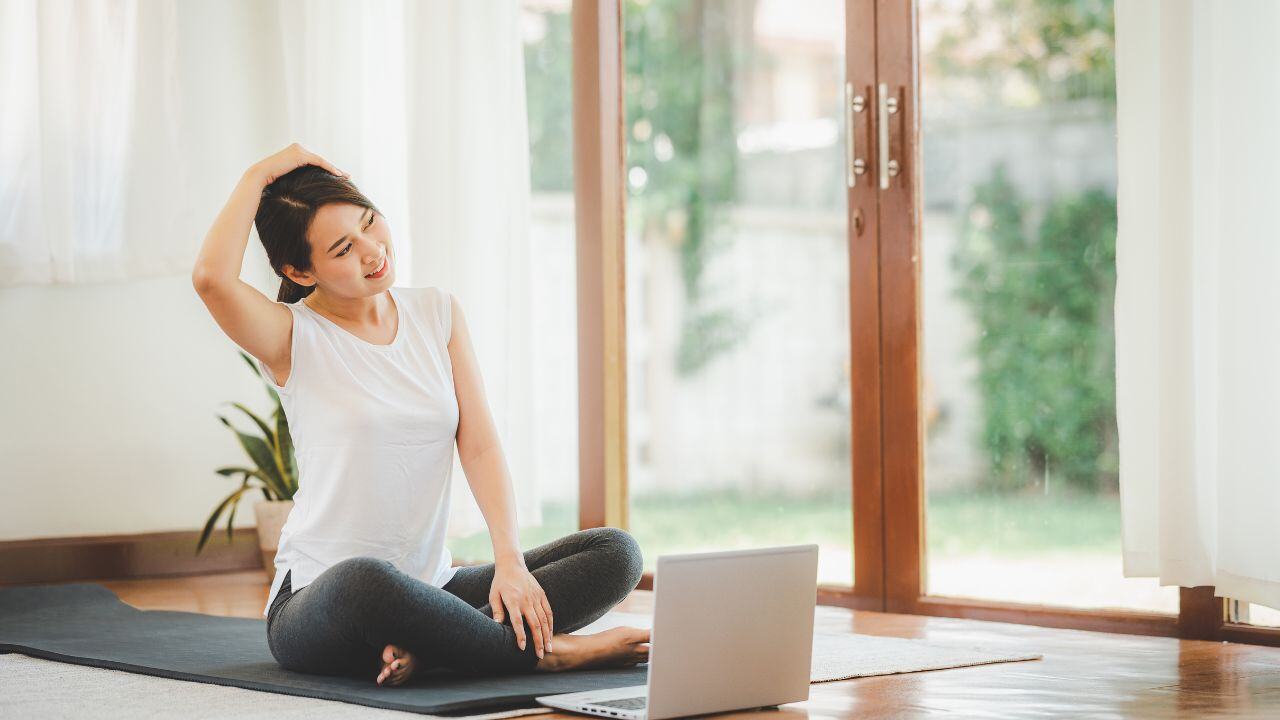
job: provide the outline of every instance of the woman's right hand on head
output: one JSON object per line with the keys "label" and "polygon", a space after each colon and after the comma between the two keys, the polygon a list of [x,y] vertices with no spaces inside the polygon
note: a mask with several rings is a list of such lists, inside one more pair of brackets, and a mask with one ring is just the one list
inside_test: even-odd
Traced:
{"label": "woman's right hand on head", "polygon": [[256,163],[250,168],[249,173],[253,175],[262,183],[263,187],[270,184],[283,175],[305,165],[315,165],[322,168],[336,176],[349,177],[348,174],[336,168],[332,163],[316,154],[305,149],[300,144],[295,142],[282,150]]}

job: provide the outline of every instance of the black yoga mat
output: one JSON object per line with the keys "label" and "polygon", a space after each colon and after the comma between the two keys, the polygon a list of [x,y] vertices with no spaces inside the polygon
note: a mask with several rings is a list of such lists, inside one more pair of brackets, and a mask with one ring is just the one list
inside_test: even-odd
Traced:
{"label": "black yoga mat", "polygon": [[406,684],[379,687],[374,681],[300,673],[282,669],[269,651],[264,620],[224,617],[178,611],[140,610],[121,601],[112,591],[95,582],[0,588],[0,653],[19,653],[35,657],[170,678],[353,703],[374,707],[429,714],[475,714],[538,706],[535,696],[646,684],[648,663],[625,668],[490,676],[466,675],[445,670],[418,671]]}

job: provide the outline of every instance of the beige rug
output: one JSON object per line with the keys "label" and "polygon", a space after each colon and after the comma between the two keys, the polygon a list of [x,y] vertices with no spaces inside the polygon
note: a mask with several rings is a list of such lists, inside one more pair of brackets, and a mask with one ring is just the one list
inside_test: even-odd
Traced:
{"label": "beige rug", "polygon": [[[440,717],[206,683],[183,681],[115,670],[45,660],[14,653],[0,655],[0,709],[4,717],[54,719],[67,718],[153,718],[181,716],[190,720],[234,717],[238,720],[321,720],[354,717],[369,718]],[[949,646],[917,640],[850,634],[833,635],[819,633],[815,635],[812,682],[1036,659],[1041,655]],[[590,633],[622,625],[651,627],[651,616],[614,611],[575,634]],[[533,708],[449,718],[491,720],[554,712],[548,708]]]}
{"label": "beige rug", "polygon": [[[816,683],[871,676],[895,674],[1041,659],[1043,655],[1032,653],[1014,653],[991,649],[943,644],[920,640],[847,633],[829,634],[819,632],[815,634],[811,669],[811,683]],[[652,627],[652,616],[614,611],[580,631],[591,633],[618,626]]]}

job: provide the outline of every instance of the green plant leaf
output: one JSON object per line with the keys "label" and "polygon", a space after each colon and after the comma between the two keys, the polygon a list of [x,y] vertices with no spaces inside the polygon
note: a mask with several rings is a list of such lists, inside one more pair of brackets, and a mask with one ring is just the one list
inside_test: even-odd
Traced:
{"label": "green plant leaf", "polygon": [[283,485],[287,487],[289,483],[286,468],[286,461],[287,455],[281,450],[278,429],[274,429],[240,403],[230,403],[248,415],[262,431],[268,447],[272,452],[275,468],[282,481]]}
{"label": "green plant leaf", "polygon": [[240,350],[240,355],[249,366],[254,373],[263,383],[270,397],[278,408],[281,404],[280,397],[271,381],[263,375],[252,357]]}
{"label": "green plant leaf", "polygon": [[245,488],[241,488],[228,496],[223,500],[207,520],[197,544],[196,553],[198,555],[206,543],[211,533],[216,522],[225,508],[232,502],[236,502]]}
{"label": "green plant leaf", "polygon": [[275,436],[279,444],[279,451],[283,461],[282,475],[289,490],[289,494],[284,498],[290,500],[297,489],[297,473],[296,458],[287,417],[281,410],[276,416],[276,431]]}
{"label": "green plant leaf", "polygon": [[239,430],[223,416],[219,415],[219,420],[236,434],[242,446],[258,467],[260,478],[278,494],[283,496],[287,489],[284,485],[272,450],[267,443],[261,438],[244,433]]}
{"label": "green plant leaf", "polygon": [[272,385],[259,369],[252,357],[240,349],[239,355],[252,371],[266,386],[275,406],[273,414],[275,429],[242,404],[235,402],[227,403],[239,409],[251,419],[263,433],[263,437],[256,437],[242,432],[225,417],[217,415],[218,419],[235,433],[241,445],[257,468],[228,466],[217,468],[214,472],[225,477],[238,474],[242,476],[241,486],[221,502],[208,519],[201,533],[196,550],[197,555],[207,542],[221,514],[230,506],[227,522],[227,537],[229,541],[233,538],[235,516],[240,498],[254,487],[249,478],[256,478],[261,484],[260,489],[267,501],[290,499],[296,490],[296,461],[280,397]]}
{"label": "green plant leaf", "polygon": [[250,474],[259,480],[265,496],[267,500],[272,500],[289,499],[281,493],[281,488],[260,471],[254,470]]}
{"label": "green plant leaf", "polygon": [[241,349],[237,352],[254,373],[256,375],[261,379],[265,380],[262,375],[252,357]]}
{"label": "green plant leaf", "polygon": [[[287,469],[289,455],[281,447],[281,440],[279,430],[279,418],[283,416],[282,408],[277,406],[278,413],[272,413],[277,422],[277,428],[273,429],[264,421],[242,404],[237,402],[226,403],[237,408],[250,417],[263,433],[266,443],[272,454],[276,473],[281,479],[281,484],[287,491],[291,483],[290,474]],[[292,497],[291,491],[287,497]]]}
{"label": "green plant leaf", "polygon": [[[247,470],[248,476],[256,478],[260,481],[260,486],[263,490],[264,496],[268,500],[287,499],[271,495],[270,481],[258,470],[254,469],[252,470]],[[246,481],[249,479],[246,476]]]}
{"label": "green plant leaf", "polygon": [[250,476],[246,473],[243,478],[242,486],[237,493],[237,501],[232,504],[227,523],[227,538],[229,543],[233,538],[233,527],[234,519],[238,506],[238,502],[239,496],[243,494],[246,490],[251,489],[248,480]]}
{"label": "green plant leaf", "polygon": [[267,442],[271,444],[275,431],[264,421],[242,404],[237,402],[223,403],[228,404],[239,409],[247,415],[258,426]]}

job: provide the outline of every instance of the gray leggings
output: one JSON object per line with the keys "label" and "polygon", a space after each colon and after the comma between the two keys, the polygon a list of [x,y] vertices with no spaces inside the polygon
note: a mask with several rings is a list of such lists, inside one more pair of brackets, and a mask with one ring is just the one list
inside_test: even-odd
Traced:
{"label": "gray leggings", "polygon": [[[267,632],[270,651],[283,668],[300,672],[366,678],[373,683],[382,666],[381,652],[388,643],[403,647],[414,655],[419,669],[444,668],[468,674],[501,674],[531,671],[538,661],[531,630],[525,618],[526,649],[520,651],[508,610],[501,624],[494,621],[488,598],[495,572],[494,563],[459,567],[453,578],[440,588],[402,572],[389,561],[367,557],[353,557],[334,564],[294,595],[288,572],[268,614]],[[638,585],[643,569],[639,545],[628,532],[611,526],[578,531],[523,553],[525,564],[546,594],[553,613],[554,633],[570,633],[602,617]]]}

